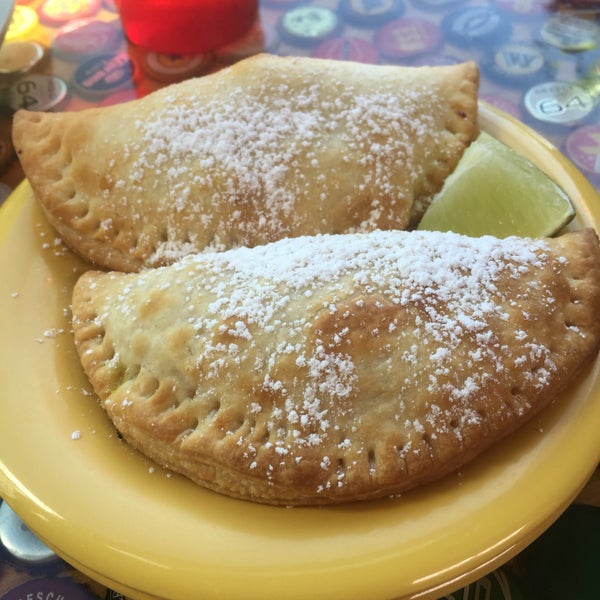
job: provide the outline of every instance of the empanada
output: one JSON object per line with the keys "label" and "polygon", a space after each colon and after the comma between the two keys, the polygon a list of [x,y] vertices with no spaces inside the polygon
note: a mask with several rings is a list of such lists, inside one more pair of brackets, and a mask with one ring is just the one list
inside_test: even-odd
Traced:
{"label": "empanada", "polygon": [[133,274],[89,271],[76,284],[72,303],[74,336],[81,362],[106,412],[127,441],[159,463],[207,487],[238,498],[283,505],[326,504],[393,495],[450,473],[528,420],[556,397],[598,350],[600,335],[600,250],[596,234],[590,228],[554,239],[470,238],[451,233],[390,231],[292,238],[261,246],[190,256],[172,265]]}
{"label": "empanada", "polygon": [[453,169],[476,134],[478,71],[474,63],[437,67],[378,66],[300,57],[258,55],[208,76],[176,84],[126,104],[57,114],[21,111],[14,116],[13,141],[25,173],[52,224],[71,247],[84,258],[102,267],[127,271],[166,264],[195,251],[262,244],[284,237],[406,227],[411,219],[416,219]]}

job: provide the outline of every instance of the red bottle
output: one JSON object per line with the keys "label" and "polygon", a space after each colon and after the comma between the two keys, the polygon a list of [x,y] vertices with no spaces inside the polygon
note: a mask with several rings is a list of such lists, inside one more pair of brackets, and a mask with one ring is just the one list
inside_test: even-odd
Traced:
{"label": "red bottle", "polygon": [[257,14],[258,0],[115,0],[115,4],[119,12],[123,28],[129,40],[135,44],[152,51],[173,54],[194,54],[216,49],[239,38],[254,24]]}

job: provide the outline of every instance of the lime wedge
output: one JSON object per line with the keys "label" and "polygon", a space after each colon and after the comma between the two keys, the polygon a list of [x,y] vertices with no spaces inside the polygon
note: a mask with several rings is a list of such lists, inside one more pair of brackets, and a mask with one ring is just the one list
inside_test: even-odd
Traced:
{"label": "lime wedge", "polygon": [[481,132],[465,152],[455,170],[447,179],[442,189],[434,198],[423,216],[418,228],[424,230],[451,231],[476,237],[487,234],[499,237],[514,235],[525,237],[540,237],[554,235],[574,218],[575,210],[568,196],[552,179],[526,158],[485,132]]}

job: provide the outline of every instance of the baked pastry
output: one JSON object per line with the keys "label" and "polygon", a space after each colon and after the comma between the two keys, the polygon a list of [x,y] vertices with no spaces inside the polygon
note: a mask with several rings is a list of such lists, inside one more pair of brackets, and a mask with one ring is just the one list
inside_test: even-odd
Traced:
{"label": "baked pastry", "polygon": [[583,230],[552,239],[470,238],[451,233],[390,231],[291,238],[262,246],[189,256],[170,266],[131,273],[88,271],[75,285],[72,303],[74,337],[81,363],[105,411],[126,440],[157,462],[209,488],[234,497],[281,505],[328,504],[394,495],[450,473],[520,426],[554,399],[597,352],[600,338],[600,246],[593,230]]}
{"label": "baked pastry", "polygon": [[302,57],[259,55],[207,76],[176,84],[129,103],[68,113],[17,112],[13,124],[14,145],[25,173],[51,224],[78,254],[101,267],[127,271],[167,264],[187,254],[204,250],[256,245],[291,236],[406,227],[411,219],[418,218],[432,195],[438,191],[476,134],[478,71],[475,63],[438,67],[377,66]]}

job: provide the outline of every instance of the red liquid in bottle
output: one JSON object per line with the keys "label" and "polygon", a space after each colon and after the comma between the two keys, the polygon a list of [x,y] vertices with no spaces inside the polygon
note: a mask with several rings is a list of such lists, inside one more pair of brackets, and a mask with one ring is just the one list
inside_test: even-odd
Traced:
{"label": "red liquid in bottle", "polygon": [[215,49],[239,38],[254,24],[257,13],[258,0],[116,0],[124,31],[131,42],[144,48],[162,53],[181,54],[193,54]]}

